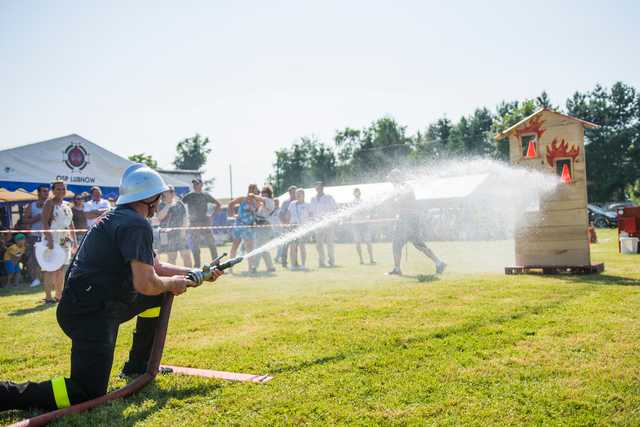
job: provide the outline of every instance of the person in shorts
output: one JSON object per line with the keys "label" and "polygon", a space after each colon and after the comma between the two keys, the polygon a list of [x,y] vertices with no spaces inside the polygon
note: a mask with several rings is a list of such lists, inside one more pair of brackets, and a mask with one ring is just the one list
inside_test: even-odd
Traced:
{"label": "person in shorts", "polygon": [[352,222],[351,227],[354,242],[356,246],[356,250],[360,260],[360,264],[364,264],[361,245],[364,243],[367,249],[370,264],[375,264],[372,247],[371,231],[368,222],[369,216],[367,212],[357,208],[362,202],[360,188],[355,188],[353,192],[354,198],[352,206],[356,208],[356,212],[351,217]]}
{"label": "person in shorts", "polygon": [[[311,209],[308,203],[305,202],[305,194],[304,189],[299,188],[295,191],[296,199],[290,203],[288,208],[290,223],[293,231],[308,222],[311,216]],[[289,243],[290,248],[291,270],[306,270],[306,249],[304,237],[301,237]],[[300,256],[300,263],[298,263],[298,252]]]}
{"label": "person in shorts", "polygon": [[39,287],[44,280],[43,275],[35,255],[35,244],[43,239],[43,234],[39,231],[43,230],[42,213],[45,204],[49,197],[49,185],[40,184],[37,188],[37,194],[38,200],[28,204],[25,209],[22,221],[25,227],[33,231],[27,238],[27,251],[26,255],[27,263],[27,269],[32,280],[31,287]]}
{"label": "person in shorts", "polygon": [[[283,202],[279,212],[279,216],[281,227],[282,233],[286,233],[290,231],[292,227],[289,227],[290,221],[290,217],[289,208],[290,204],[296,200],[296,193],[297,187],[292,185],[288,189],[289,199]],[[286,243],[283,243],[278,249],[280,261],[281,261],[283,268],[287,269],[290,242]]]}
{"label": "person in shorts", "polygon": [[[276,209],[273,197],[273,191],[271,185],[266,185],[262,187],[260,194],[261,198],[258,202],[258,207],[256,213],[256,224],[258,227],[256,230],[256,246],[258,247],[262,246],[273,239],[272,217],[276,215]],[[257,256],[256,263],[256,270],[263,258],[268,273],[275,272],[275,269],[270,251],[265,251]]]}
{"label": "person in shorts", "polygon": [[393,207],[397,214],[397,221],[394,229],[392,246],[393,254],[394,268],[386,274],[391,275],[402,275],[400,267],[402,250],[406,243],[411,242],[415,248],[424,254],[434,262],[436,267],[436,273],[441,274],[446,267],[446,263],[439,259],[436,255],[425,243],[422,234],[422,230],[418,208],[414,191],[403,179],[402,174],[399,170],[395,169],[388,174],[388,180],[393,184],[396,195],[392,201]]}
{"label": "person in shorts", "polygon": [[178,227],[184,227],[187,220],[187,212],[186,208],[182,202],[176,198],[175,188],[169,184],[169,190],[163,193],[159,207],[158,218],[160,222],[160,247],[161,251],[167,254],[168,262],[172,264],[176,263],[178,253],[179,252],[184,266],[188,268],[192,268],[192,263],[191,256],[185,235],[185,231],[172,229]]}
{"label": "person in shorts", "polygon": [[[211,218],[208,214],[208,204],[215,204],[213,215],[220,211],[221,207],[219,202],[209,194],[203,191],[203,183],[201,179],[197,178],[192,179],[193,191],[188,193],[182,198],[182,202],[188,207],[189,223],[189,227],[212,227],[212,222]],[[211,259],[217,258],[217,251],[214,237],[211,228],[204,228],[191,230],[191,248],[194,260],[196,266],[201,266],[201,247],[205,246],[209,248]]]}
{"label": "person in shorts", "polygon": [[[335,227],[332,223],[318,229],[315,233],[316,247],[318,255],[318,265],[320,268],[335,267]],[[322,181],[318,181],[315,186],[316,194],[311,200],[310,208],[314,221],[320,221],[324,218],[330,216],[337,211],[337,204],[332,196],[324,192],[325,185]]]}
{"label": "person in shorts", "polygon": [[[246,196],[237,197],[228,203],[228,217],[235,217],[234,224],[232,245],[230,251],[230,257],[234,258],[240,246],[242,243],[245,253],[249,253],[255,248],[256,238],[256,213],[258,208],[258,204],[263,200],[259,193],[257,184],[249,184]],[[256,273],[256,258],[249,258],[248,263],[249,273]]]}

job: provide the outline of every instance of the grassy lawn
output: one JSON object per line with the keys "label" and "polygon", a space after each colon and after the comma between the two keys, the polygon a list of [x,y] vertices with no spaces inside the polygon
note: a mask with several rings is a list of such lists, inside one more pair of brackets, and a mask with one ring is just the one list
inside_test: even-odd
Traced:
{"label": "grassy lawn", "polygon": [[[90,425],[317,424],[471,424],[640,425],[640,256],[617,254],[614,231],[600,232],[601,243],[592,246],[592,262],[605,262],[605,273],[595,276],[506,276],[500,271],[511,254],[511,245],[505,242],[481,243],[439,242],[431,245],[451,266],[443,276],[419,283],[415,275],[433,273],[433,265],[411,248],[404,266],[405,277],[386,277],[382,273],[390,268],[390,245],[376,244],[377,266],[359,265],[352,245],[338,246],[338,268],[297,272],[280,272],[270,277],[228,276],[214,285],[204,286],[176,298],[163,363],[274,376],[267,384],[249,384],[166,375],[135,396],[62,421],[58,425]],[[70,342],[56,326],[54,308],[40,305],[41,293],[0,291],[0,379],[41,380],[68,373]],[[117,376],[130,344],[133,321],[121,327],[111,388],[123,386]],[[15,411],[0,414],[0,425],[15,421],[31,413]],[[316,248],[308,247],[310,267],[316,266]]]}

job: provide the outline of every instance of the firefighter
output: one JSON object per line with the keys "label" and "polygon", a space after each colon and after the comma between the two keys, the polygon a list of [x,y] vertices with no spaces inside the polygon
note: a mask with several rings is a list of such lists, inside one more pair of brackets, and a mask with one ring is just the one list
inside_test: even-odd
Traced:
{"label": "firefighter", "polygon": [[437,274],[442,274],[447,264],[438,258],[434,252],[428,247],[424,241],[418,208],[414,191],[409,185],[405,183],[401,172],[397,169],[392,169],[387,178],[393,184],[396,195],[392,202],[393,208],[397,213],[397,221],[394,228],[392,246],[394,264],[394,268],[386,274],[389,275],[402,275],[400,267],[402,250],[407,242],[411,242],[417,250],[421,252],[433,261],[435,265]]}
{"label": "firefighter", "polygon": [[[153,240],[152,229],[147,219],[153,216],[159,203],[160,195],[169,188],[157,172],[141,164],[134,164],[125,170],[120,183],[120,195],[115,209],[102,216],[86,235],[67,273],[63,294],[57,310],[57,320],[64,333],[72,339],[71,356],[71,373],[69,378],[58,377],[49,381],[24,383],[0,382],[0,410],[34,408],[51,410],[65,407],[104,395],[107,390],[118,330],[121,323],[138,316],[131,351],[123,373],[130,374],[145,373],[164,293],[183,294],[191,282],[185,275],[189,273],[199,285],[205,277],[201,269],[191,270],[158,261],[152,249]],[[223,274],[216,269],[211,281]]]}

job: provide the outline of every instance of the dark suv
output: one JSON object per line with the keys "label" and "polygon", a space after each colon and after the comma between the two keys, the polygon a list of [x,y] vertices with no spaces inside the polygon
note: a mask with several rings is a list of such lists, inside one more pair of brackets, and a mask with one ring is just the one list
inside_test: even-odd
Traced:
{"label": "dark suv", "polygon": [[589,222],[593,224],[596,228],[617,227],[617,215],[615,211],[611,211],[592,204],[588,204],[587,206],[589,217]]}

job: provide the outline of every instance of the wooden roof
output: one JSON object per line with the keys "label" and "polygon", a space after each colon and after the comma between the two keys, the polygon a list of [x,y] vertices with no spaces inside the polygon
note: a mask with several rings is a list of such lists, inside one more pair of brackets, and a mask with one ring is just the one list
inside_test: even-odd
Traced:
{"label": "wooden roof", "polygon": [[593,123],[571,116],[546,108],[542,108],[505,130],[501,132],[496,135],[496,139],[499,140],[503,139],[509,136],[511,133],[534,117],[539,115],[546,111],[570,120],[577,122],[581,124],[585,127],[590,129],[594,129],[600,127]]}

